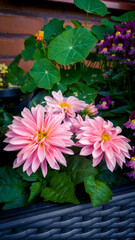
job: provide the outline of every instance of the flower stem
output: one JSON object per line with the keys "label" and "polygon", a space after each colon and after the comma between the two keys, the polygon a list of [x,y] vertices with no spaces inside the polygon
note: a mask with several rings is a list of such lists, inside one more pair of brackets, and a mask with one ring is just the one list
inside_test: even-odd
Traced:
{"label": "flower stem", "polygon": [[44,47],[43,40],[41,41],[42,47],[45,55],[46,57],[46,52]]}
{"label": "flower stem", "polygon": [[85,27],[86,29],[87,27],[88,15],[88,11],[86,14]]}

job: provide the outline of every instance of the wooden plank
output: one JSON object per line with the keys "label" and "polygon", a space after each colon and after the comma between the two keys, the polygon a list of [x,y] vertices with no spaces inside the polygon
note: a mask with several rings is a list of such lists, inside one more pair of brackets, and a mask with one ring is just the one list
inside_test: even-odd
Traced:
{"label": "wooden plank", "polygon": [[[127,10],[135,10],[135,2],[126,1],[110,0],[103,0],[102,2],[106,4],[107,7],[112,9]],[[73,0],[46,0],[48,1],[57,2],[66,3],[73,4]]]}

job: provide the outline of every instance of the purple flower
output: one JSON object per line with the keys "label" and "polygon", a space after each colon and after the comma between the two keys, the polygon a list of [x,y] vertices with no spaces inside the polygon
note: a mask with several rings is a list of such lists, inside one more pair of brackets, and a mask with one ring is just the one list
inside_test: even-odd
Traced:
{"label": "purple flower", "polygon": [[105,33],[104,39],[97,44],[97,52],[101,54],[104,54],[107,60],[109,59],[114,60],[118,60],[120,64],[121,63],[124,63],[132,67],[134,67],[135,65],[135,21],[132,21],[127,23],[125,22],[121,23],[121,25],[120,26],[116,25],[114,27],[114,31],[111,36],[109,36],[106,34]]}
{"label": "purple flower", "polygon": [[123,43],[119,43],[116,47],[115,49],[116,51],[120,51],[125,52],[125,49],[123,47]]}
{"label": "purple flower", "polygon": [[101,75],[105,78],[107,78],[109,76],[105,73],[104,73]]}
{"label": "purple flower", "polygon": [[132,147],[132,152],[130,153],[130,157],[131,157],[129,161],[126,162],[126,166],[129,167],[130,167],[135,170],[135,146]]}
{"label": "purple flower", "polygon": [[135,110],[129,117],[129,121],[128,121],[125,123],[124,124],[125,127],[128,128],[135,129]]}
{"label": "purple flower", "polygon": [[125,174],[127,175],[127,176],[131,178],[132,182],[135,178],[135,170],[133,171]]}
{"label": "purple flower", "polygon": [[105,54],[109,54],[108,49],[106,47],[102,48],[103,49],[99,52],[102,54],[102,53]]}
{"label": "purple flower", "polygon": [[129,53],[129,55],[134,55],[135,53],[135,47],[131,46]]}
{"label": "purple flower", "polygon": [[114,104],[114,100],[113,102],[110,98],[110,96],[104,96],[106,97],[102,97],[100,101],[100,104],[97,105],[98,108],[103,109],[108,109],[109,107],[109,105]]}

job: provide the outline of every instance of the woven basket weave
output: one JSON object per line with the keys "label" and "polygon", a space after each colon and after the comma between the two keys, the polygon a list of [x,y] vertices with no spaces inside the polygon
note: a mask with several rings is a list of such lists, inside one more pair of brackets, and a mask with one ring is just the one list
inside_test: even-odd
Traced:
{"label": "woven basket weave", "polygon": [[112,200],[107,204],[103,204],[96,208],[92,208],[91,203],[81,203],[80,205],[66,204],[60,204],[46,203],[33,205],[31,206],[3,212],[1,212],[0,223],[0,240],[41,240],[62,240],[66,239],[73,240],[77,239],[78,240],[84,239],[85,240],[90,239],[91,240],[99,239],[103,240],[105,239],[114,240],[118,239],[127,240],[135,240],[135,184],[130,186],[122,187],[119,189],[113,189],[114,195]]}

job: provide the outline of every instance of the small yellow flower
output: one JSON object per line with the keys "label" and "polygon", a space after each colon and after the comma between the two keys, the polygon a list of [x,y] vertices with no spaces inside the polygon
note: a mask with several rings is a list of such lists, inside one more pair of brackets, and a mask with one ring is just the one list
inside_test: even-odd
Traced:
{"label": "small yellow flower", "polygon": [[7,72],[8,67],[3,63],[4,64],[0,64],[0,73],[7,73],[8,71]]}

